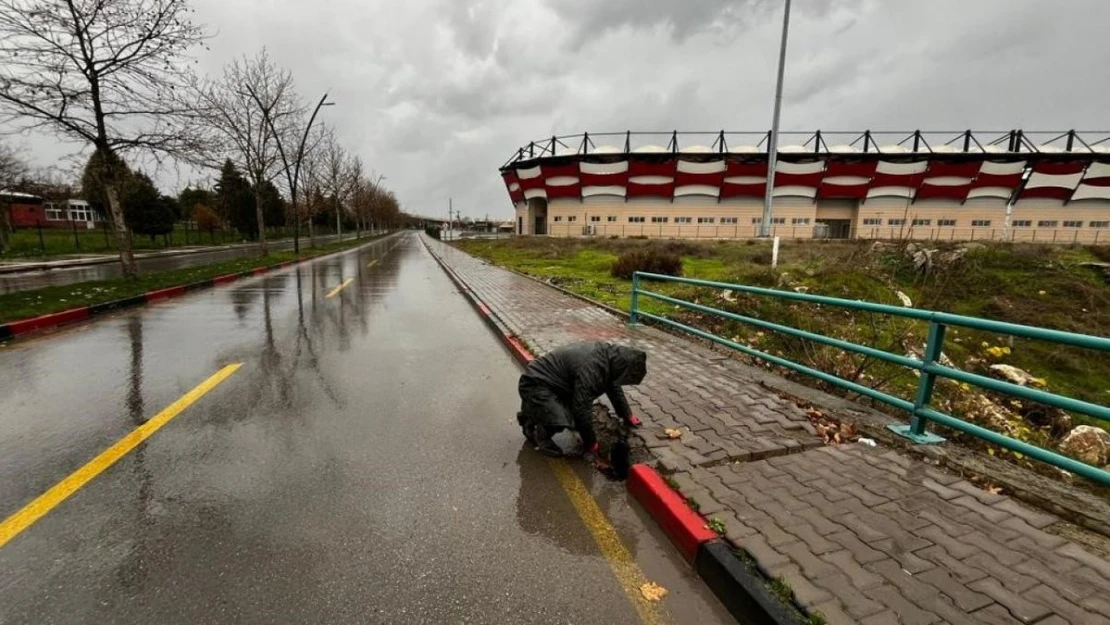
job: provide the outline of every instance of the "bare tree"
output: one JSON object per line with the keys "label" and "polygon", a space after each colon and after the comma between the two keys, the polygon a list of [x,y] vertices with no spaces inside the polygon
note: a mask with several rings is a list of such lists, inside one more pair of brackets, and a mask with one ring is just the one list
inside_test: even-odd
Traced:
{"label": "bare tree", "polygon": [[349,195],[349,204],[354,216],[356,231],[356,239],[361,237],[363,226],[363,221],[366,214],[366,199],[365,191],[367,183],[363,174],[363,164],[361,158],[356,155],[350,158],[347,165],[347,177],[350,182]]}
{"label": "bare tree", "polygon": [[188,120],[196,108],[182,98],[192,70],[182,57],[189,48],[205,40],[204,30],[190,20],[186,0],[0,0],[0,122],[8,122],[20,130],[45,129],[65,138],[91,146],[105,164],[102,175],[124,276],[137,275],[120,197],[122,153],[140,149],[156,156],[187,154],[198,148],[203,138]]}
{"label": "bare tree", "polygon": [[254,191],[256,215],[259,231],[260,250],[264,256],[267,252],[267,247],[262,196],[265,183],[270,182],[282,172],[282,161],[278,142],[292,133],[292,126],[302,113],[299,99],[295,92],[291,73],[275,65],[264,48],[257,56],[236,61],[225,67],[222,80],[205,85],[201,90],[207,118],[224,140],[211,162],[214,167],[228,157],[241,169],[246,172]]}
{"label": "bare tree", "polygon": [[335,214],[337,232],[341,240],[342,216],[344,206],[347,201],[353,182],[350,177],[350,156],[339,143],[332,128],[326,127],[323,140],[320,146],[320,157],[322,169],[323,184]]}
{"label": "bare tree", "polygon": [[16,150],[9,145],[0,143],[0,253],[5,252],[8,248],[11,232],[11,225],[9,211],[8,198],[4,195],[4,191],[14,191],[13,187],[17,184],[26,176],[28,169],[26,162],[21,159]]}

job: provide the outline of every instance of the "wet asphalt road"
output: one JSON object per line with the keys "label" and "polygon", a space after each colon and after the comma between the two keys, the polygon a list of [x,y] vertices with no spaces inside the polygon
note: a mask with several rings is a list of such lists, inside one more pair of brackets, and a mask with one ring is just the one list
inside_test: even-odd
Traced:
{"label": "wet asphalt road", "polygon": [[[0,295],[50,286],[58,286],[88,281],[116,279],[122,276],[119,261],[89,265],[0,274]],[[205,252],[160,257],[156,256],[137,259],[140,270],[144,272],[166,271],[249,257],[257,254],[257,245],[246,245]],[[270,251],[293,250],[293,239],[284,239],[267,244]],[[317,236],[315,242],[319,245],[337,240],[335,235]],[[302,249],[312,248],[306,235],[301,241]],[[345,241],[356,236],[353,232],[344,234]]]}
{"label": "wet asphalt road", "polygon": [[[405,234],[270,275],[145,307],[0,349],[0,518],[7,517],[228,363],[243,362],[240,370],[0,550],[0,623],[636,623],[637,614],[546,460],[523,445],[515,420],[517,367],[413,235]],[[725,623],[731,620],[640,510],[629,503],[623,489],[578,465],[578,473],[645,574],[671,591],[662,604],[668,620],[679,623]],[[330,299],[326,295],[350,277],[354,281]]]}

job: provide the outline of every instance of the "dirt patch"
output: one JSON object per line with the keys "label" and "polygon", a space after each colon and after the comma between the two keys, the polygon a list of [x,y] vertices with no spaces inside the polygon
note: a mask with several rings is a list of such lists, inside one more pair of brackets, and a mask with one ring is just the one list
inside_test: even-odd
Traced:
{"label": "dirt patch", "polygon": [[642,443],[636,441],[636,437],[629,438],[630,429],[603,404],[597,403],[593,407],[593,424],[599,445],[600,454],[602,458],[609,458],[613,444],[618,441],[625,441],[630,446],[630,460],[632,464],[651,461],[650,453]]}

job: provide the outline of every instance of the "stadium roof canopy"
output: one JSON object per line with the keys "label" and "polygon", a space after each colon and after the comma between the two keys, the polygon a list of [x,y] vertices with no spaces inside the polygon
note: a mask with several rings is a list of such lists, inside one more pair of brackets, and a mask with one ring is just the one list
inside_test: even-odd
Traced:
{"label": "stadium roof canopy", "polygon": [[[1003,131],[827,131],[781,132],[779,136],[779,159],[784,160],[803,160],[817,156],[870,156],[890,158],[941,155],[958,158],[1016,155],[1032,160],[1048,159],[1065,160],[1079,156],[1100,156],[1110,160],[1110,131],[1027,131],[1015,129]],[[682,154],[691,160],[725,154],[766,158],[770,132],[689,131],[645,132],[624,131],[553,136],[529,142],[517,149],[501,168],[505,169],[523,161],[578,156]]]}

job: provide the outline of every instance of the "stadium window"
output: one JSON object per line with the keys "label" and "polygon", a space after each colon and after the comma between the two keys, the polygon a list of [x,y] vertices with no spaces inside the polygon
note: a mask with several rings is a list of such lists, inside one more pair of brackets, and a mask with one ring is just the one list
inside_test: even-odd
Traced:
{"label": "stadium window", "polygon": [[568,216],[567,221],[570,222],[576,222],[577,220],[577,216],[571,215],[573,216]]}
{"label": "stadium window", "polygon": [[1110,228],[1110,221],[1092,221],[1088,224],[1090,228]]}
{"label": "stadium window", "polygon": [[562,216],[554,216],[553,221],[556,222],[561,222],[562,220]]}
{"label": "stadium window", "polygon": [[785,224],[785,217],[773,217],[772,220],[772,224]]}
{"label": "stadium window", "polygon": [[791,222],[793,226],[794,225],[809,225],[810,221],[810,218],[792,218]]}
{"label": "stadium window", "polygon": [[1030,227],[1032,224],[1031,220],[1016,220],[1012,222],[1012,227]]}
{"label": "stadium window", "polygon": [[739,218],[733,217],[722,217],[719,223],[726,224],[736,224]]}
{"label": "stadium window", "polygon": [[609,222],[616,222],[617,220],[617,216],[609,215],[611,216],[607,216],[606,221]]}
{"label": "stadium window", "polygon": [[863,224],[866,225],[876,226],[881,225],[882,221],[881,218],[866,218],[863,220]]}
{"label": "stadium window", "polygon": [[762,223],[762,218],[760,217],[752,217],[751,220],[751,224],[753,225],[757,225]]}
{"label": "stadium window", "polygon": [[912,220],[912,225],[917,226],[930,226],[932,219],[922,219],[916,218]]}
{"label": "stadium window", "polygon": [[641,216],[629,216],[628,219],[629,223],[643,223],[645,222],[645,218]]}
{"label": "stadium window", "polygon": [[991,220],[971,220],[971,227],[989,227],[991,224]]}
{"label": "stadium window", "polygon": [[1082,221],[1070,220],[1065,220],[1063,223],[1063,227],[1068,228],[1080,228],[1084,225]]}
{"label": "stadium window", "polygon": [[893,226],[899,226],[904,225],[905,221],[904,219],[888,219],[888,225]]}
{"label": "stadium window", "polygon": [[675,223],[678,224],[688,224],[692,222],[692,218],[688,217],[676,217],[675,219]]}
{"label": "stadium window", "polygon": [[1042,228],[1053,228],[1057,227],[1059,222],[1056,220],[1041,220],[1037,222],[1037,227]]}
{"label": "stadium window", "polygon": [[956,220],[952,219],[938,219],[938,226],[945,227],[951,227],[956,226]]}
{"label": "stadium window", "polygon": [[697,217],[697,223],[702,224],[713,224],[715,220],[713,217]]}
{"label": "stadium window", "polygon": [[590,221],[593,222],[600,222],[600,216],[590,216]]}
{"label": "stadium window", "polygon": [[669,218],[665,216],[652,216],[651,219],[651,223],[667,223]]}

